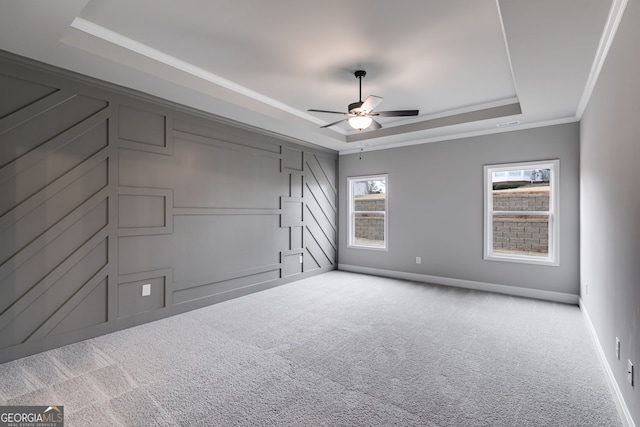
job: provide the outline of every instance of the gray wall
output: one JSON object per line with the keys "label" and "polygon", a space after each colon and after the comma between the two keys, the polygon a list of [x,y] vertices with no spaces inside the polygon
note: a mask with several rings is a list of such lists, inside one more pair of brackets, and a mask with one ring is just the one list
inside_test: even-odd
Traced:
{"label": "gray wall", "polygon": [[[579,124],[569,124],[378,151],[364,152],[359,160],[359,154],[342,155],[339,162],[340,192],[339,206],[340,230],[339,264],[412,273],[450,279],[457,279],[577,295],[579,291],[579,211]],[[489,164],[554,159],[560,159],[560,266],[545,266],[483,260],[483,165]],[[376,251],[347,248],[347,223],[346,180],[348,176],[388,173],[389,225],[388,251]],[[414,263],[417,256],[422,257],[422,265]]]}
{"label": "gray wall", "polygon": [[[264,289],[335,268],[337,253],[337,154],[227,124],[150,98],[142,100],[119,89],[0,52],[0,362]],[[142,285],[151,284],[151,296],[141,297]]]}
{"label": "gray wall", "polygon": [[[640,68],[640,1],[630,0],[581,123],[581,277],[583,305],[590,317],[609,365],[636,425],[640,425],[640,325],[640,80],[638,72]],[[632,359],[636,370],[636,384],[634,389],[626,382],[627,359]],[[615,337],[621,339],[621,360],[615,359]]]}

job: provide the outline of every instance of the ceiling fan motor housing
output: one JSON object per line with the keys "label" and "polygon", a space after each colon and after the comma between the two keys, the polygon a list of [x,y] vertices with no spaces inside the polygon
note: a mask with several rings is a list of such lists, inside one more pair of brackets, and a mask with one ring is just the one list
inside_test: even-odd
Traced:
{"label": "ceiling fan motor housing", "polygon": [[357,114],[360,113],[360,107],[362,106],[363,102],[364,101],[360,101],[356,102],[349,104],[348,109],[349,113],[353,114]]}

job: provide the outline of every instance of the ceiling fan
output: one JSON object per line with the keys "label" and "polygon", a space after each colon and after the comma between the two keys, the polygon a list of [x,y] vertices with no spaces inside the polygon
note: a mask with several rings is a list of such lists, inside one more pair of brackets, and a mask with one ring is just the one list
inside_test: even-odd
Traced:
{"label": "ceiling fan", "polygon": [[382,102],[383,98],[371,95],[363,102],[362,99],[362,78],[366,76],[366,71],[362,70],[357,70],[354,74],[359,81],[359,101],[349,104],[348,108],[348,112],[342,112],[314,109],[309,109],[310,112],[317,112],[346,115],[348,117],[320,127],[323,128],[333,126],[344,121],[348,121],[349,125],[356,130],[363,130],[372,127],[374,130],[382,128],[382,125],[372,118],[375,117],[387,117],[410,116],[418,116],[419,110],[401,110],[373,112],[374,108]]}

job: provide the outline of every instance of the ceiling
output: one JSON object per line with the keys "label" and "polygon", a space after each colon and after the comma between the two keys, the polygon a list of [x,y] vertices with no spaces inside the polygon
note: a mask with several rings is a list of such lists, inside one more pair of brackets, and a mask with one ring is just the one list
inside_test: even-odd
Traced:
{"label": "ceiling", "polygon": [[[579,120],[615,30],[615,16],[622,13],[624,0],[348,0],[300,1],[296,0],[61,0],[53,1],[0,1],[0,49],[150,94],[287,137],[346,153],[361,149],[380,149]],[[363,98],[371,94],[385,98],[377,110],[420,109],[419,117],[381,117],[382,130],[352,131],[346,123],[324,129],[320,126],[341,119],[339,115],[306,112],[309,108],[346,111],[348,104],[358,100],[358,82],[352,73],[361,68],[368,72],[362,83]]]}

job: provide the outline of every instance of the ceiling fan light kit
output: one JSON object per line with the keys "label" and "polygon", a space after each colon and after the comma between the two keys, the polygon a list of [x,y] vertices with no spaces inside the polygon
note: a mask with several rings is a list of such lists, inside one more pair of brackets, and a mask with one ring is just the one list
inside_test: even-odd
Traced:
{"label": "ceiling fan light kit", "polygon": [[372,124],[373,120],[371,117],[363,116],[356,116],[348,119],[348,122],[350,126],[354,129],[359,130],[363,130],[367,128]]}
{"label": "ceiling fan light kit", "polygon": [[343,122],[347,121],[352,128],[359,131],[369,128],[378,129],[382,128],[382,125],[372,118],[374,117],[381,116],[395,117],[404,116],[418,116],[419,110],[399,110],[391,111],[373,112],[374,108],[384,99],[381,97],[370,95],[363,103],[362,98],[362,78],[366,76],[366,71],[362,70],[357,70],[354,74],[359,81],[359,101],[349,104],[347,113],[326,110],[310,109],[307,111],[335,114],[341,114],[349,117],[323,126],[322,128],[330,127]]}

